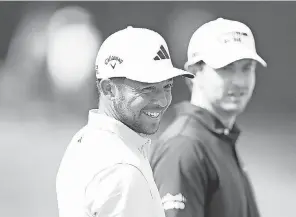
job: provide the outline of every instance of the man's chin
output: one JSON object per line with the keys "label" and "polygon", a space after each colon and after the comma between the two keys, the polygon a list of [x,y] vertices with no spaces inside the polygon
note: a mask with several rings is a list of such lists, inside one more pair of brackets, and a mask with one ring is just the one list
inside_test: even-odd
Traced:
{"label": "man's chin", "polygon": [[159,124],[151,124],[153,125],[149,124],[148,126],[148,124],[140,128],[137,128],[138,133],[141,133],[147,135],[152,135],[156,133],[157,133],[158,129],[159,131],[159,125],[161,124],[157,123]]}
{"label": "man's chin", "polygon": [[156,129],[151,129],[153,128],[149,129],[144,129],[142,133],[148,135],[152,135],[156,133],[157,133],[157,132],[159,128],[158,126]]}
{"label": "man's chin", "polygon": [[147,132],[143,134],[147,135],[153,135],[157,133],[158,129],[154,131],[145,131]]}

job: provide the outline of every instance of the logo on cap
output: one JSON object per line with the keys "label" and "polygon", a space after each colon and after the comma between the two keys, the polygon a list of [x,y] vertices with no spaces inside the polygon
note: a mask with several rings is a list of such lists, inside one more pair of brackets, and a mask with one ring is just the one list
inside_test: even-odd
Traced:
{"label": "logo on cap", "polygon": [[158,50],[156,57],[155,55],[154,60],[169,59],[170,59],[170,58],[167,51],[165,49],[163,45],[161,45],[159,51]]}
{"label": "logo on cap", "polygon": [[105,65],[109,65],[107,64],[110,63],[110,66],[114,69],[117,63],[121,64],[123,61],[122,59],[117,56],[110,55],[109,57],[105,59]]}
{"label": "logo on cap", "polygon": [[248,38],[248,34],[243,32],[230,32],[223,34],[220,38],[220,42],[224,43],[237,42],[241,43],[242,42],[247,38]]}

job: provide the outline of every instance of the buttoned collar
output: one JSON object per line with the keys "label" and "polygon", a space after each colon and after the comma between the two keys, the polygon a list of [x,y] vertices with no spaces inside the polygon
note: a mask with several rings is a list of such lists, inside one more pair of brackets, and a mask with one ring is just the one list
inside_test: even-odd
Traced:
{"label": "buttoned collar", "polygon": [[142,149],[147,149],[147,145],[151,144],[151,139],[145,137],[140,135],[131,129],[121,122],[111,117],[101,113],[99,113],[98,109],[93,109],[89,111],[88,124],[88,126],[113,133],[120,137],[126,144],[132,144],[137,147],[140,152],[141,152],[145,151]]}
{"label": "buttoned collar", "polygon": [[175,108],[178,116],[185,115],[189,115],[197,119],[209,130],[215,133],[228,140],[233,144],[236,142],[240,134],[240,130],[236,124],[235,123],[232,129],[230,129],[226,128],[218,118],[205,109],[192,104],[188,101],[184,101],[176,105]]}

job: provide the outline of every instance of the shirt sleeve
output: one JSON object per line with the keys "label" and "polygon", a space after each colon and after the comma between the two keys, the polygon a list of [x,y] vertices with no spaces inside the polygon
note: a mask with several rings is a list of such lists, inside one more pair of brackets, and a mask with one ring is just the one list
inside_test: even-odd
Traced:
{"label": "shirt sleeve", "polygon": [[167,217],[205,217],[205,208],[206,204],[209,178],[207,173],[205,157],[201,149],[201,146],[196,142],[180,136],[169,140],[165,145],[164,152],[160,153],[157,162],[152,164],[155,181],[159,190],[165,212]]}
{"label": "shirt sleeve", "polygon": [[87,205],[87,211],[91,216],[102,217],[133,217],[146,216],[149,212],[149,208],[151,203],[152,197],[148,184],[145,178],[137,167],[126,164],[116,164],[116,165],[103,171],[100,174],[96,175],[86,188],[85,197]]}

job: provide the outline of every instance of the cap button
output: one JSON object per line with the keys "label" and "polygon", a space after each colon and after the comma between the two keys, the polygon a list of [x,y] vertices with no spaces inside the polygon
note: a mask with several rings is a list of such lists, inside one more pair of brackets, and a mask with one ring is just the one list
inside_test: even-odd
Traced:
{"label": "cap button", "polygon": [[229,135],[229,129],[225,128],[224,131],[224,135]]}

